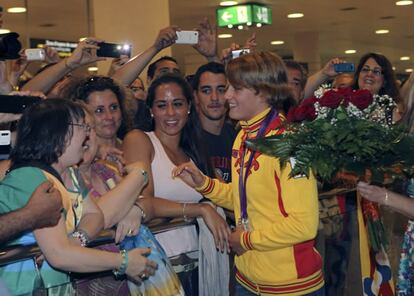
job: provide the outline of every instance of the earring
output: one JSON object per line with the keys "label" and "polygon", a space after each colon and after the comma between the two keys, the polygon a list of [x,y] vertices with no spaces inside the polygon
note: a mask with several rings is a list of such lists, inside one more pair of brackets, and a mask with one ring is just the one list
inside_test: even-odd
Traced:
{"label": "earring", "polygon": [[151,118],[155,117],[154,116],[153,113],[150,113]]}
{"label": "earring", "polygon": [[189,113],[192,111],[188,110],[187,114],[191,114]]}

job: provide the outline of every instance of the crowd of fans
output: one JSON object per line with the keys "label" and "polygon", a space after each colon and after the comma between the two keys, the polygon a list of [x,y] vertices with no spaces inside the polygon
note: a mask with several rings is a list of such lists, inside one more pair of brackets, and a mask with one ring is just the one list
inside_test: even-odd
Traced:
{"label": "crowd of fans", "polygon": [[[384,55],[369,52],[362,57],[353,74],[337,73],[334,65],[344,62],[334,57],[319,71],[308,77],[303,65],[293,60],[284,61],[274,53],[261,52],[254,33],[243,46],[251,52],[231,60],[231,51],[240,47],[234,43],[218,55],[215,28],[205,18],[199,26],[199,42],[194,47],[207,61],[194,74],[185,77],[174,57],[164,56],[152,61],[163,49],[174,45],[179,27],[171,26],[161,30],[152,45],[142,53],[129,59],[125,57],[114,59],[107,76],[85,76],[77,74],[76,69],[103,59],[95,54],[102,40],[90,37],[80,42],[70,57],[61,60],[51,47],[46,50],[48,65],[29,79],[22,79],[28,63],[24,55],[13,61],[8,72],[4,61],[0,62],[1,94],[42,96],[42,100],[20,115],[0,114],[3,128],[17,127],[9,159],[1,162],[0,203],[0,240],[3,246],[37,243],[43,256],[0,266],[0,285],[4,285],[2,295],[27,295],[43,289],[61,295],[213,295],[347,295],[362,295],[361,282],[350,291],[347,270],[350,259],[350,235],[338,236],[335,244],[343,255],[338,262],[327,258],[336,254],[327,247],[314,248],[319,224],[318,188],[315,176],[289,178],[292,164],[282,169],[278,159],[253,152],[244,146],[244,140],[282,133],[288,109],[314,93],[321,84],[331,83],[333,88],[367,89],[373,94],[390,95],[399,105],[393,112],[394,121],[404,123],[413,131],[413,76],[402,86],[398,85],[391,63]],[[358,187],[363,197],[383,203],[412,218],[414,211],[411,199],[362,182]],[[145,224],[159,217],[183,219],[187,224],[153,235]],[[88,246],[104,228],[113,231],[114,242],[92,248]],[[109,270],[114,272],[76,281],[70,278],[71,273],[95,273]],[[352,204],[354,196],[335,196],[338,204]],[[147,83],[139,77],[148,65]],[[341,271],[332,271],[339,262]]]}

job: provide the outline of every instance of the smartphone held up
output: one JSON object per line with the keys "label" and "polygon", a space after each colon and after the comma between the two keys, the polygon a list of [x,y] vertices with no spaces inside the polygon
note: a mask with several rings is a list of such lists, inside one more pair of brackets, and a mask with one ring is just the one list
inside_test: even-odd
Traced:
{"label": "smartphone held up", "polygon": [[28,61],[44,61],[46,57],[45,49],[41,48],[32,48],[28,49],[23,50],[27,60]]}
{"label": "smartphone held up", "polygon": [[334,68],[335,72],[340,73],[351,73],[355,71],[355,68],[353,63],[340,63],[338,64],[334,64]]}
{"label": "smartphone held up", "polygon": [[122,55],[127,55],[125,56],[131,57],[131,45],[127,44],[123,44],[109,43],[102,42],[98,44],[99,48],[98,50],[97,48],[97,56],[100,57],[118,58]]}
{"label": "smartphone held up", "polygon": [[198,43],[199,33],[198,31],[177,31],[176,34],[177,35],[176,44],[191,44],[193,45]]}

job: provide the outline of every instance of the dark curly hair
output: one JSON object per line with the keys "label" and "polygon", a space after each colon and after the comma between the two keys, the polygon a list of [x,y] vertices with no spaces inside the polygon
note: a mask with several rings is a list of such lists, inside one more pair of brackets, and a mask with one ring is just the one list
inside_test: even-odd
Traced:
{"label": "dark curly hair", "polygon": [[10,154],[11,161],[15,165],[32,161],[39,161],[46,165],[50,165],[57,162],[59,157],[63,154],[73,134],[73,128],[70,123],[81,121],[86,116],[83,107],[79,104],[63,99],[47,99],[36,104],[27,109],[20,120],[18,126],[16,143]]}
{"label": "dark curly hair", "polygon": [[117,98],[120,107],[121,113],[122,118],[121,125],[118,131],[118,134],[122,139],[126,132],[126,128],[125,119],[126,118],[125,105],[126,95],[123,87],[113,79],[109,77],[103,76],[92,76],[81,80],[77,83],[71,87],[70,91],[65,92],[70,94],[70,99],[74,101],[82,101],[87,104],[89,103],[89,95],[97,91],[102,91],[109,90],[113,92]]}

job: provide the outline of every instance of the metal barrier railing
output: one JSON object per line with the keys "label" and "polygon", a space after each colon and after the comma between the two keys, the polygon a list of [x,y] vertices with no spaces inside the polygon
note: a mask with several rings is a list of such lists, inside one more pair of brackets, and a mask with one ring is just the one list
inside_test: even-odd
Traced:
{"label": "metal barrier railing", "polygon": [[[0,266],[11,264],[16,262],[33,258],[41,255],[41,251],[37,244],[33,244],[29,245],[11,245],[0,249]],[[187,222],[181,219],[155,219],[147,225],[154,234],[170,230],[187,225],[193,224],[195,222]],[[114,242],[113,236],[114,232],[113,230],[103,230],[99,235],[94,241],[90,242],[89,247],[94,247]]]}

